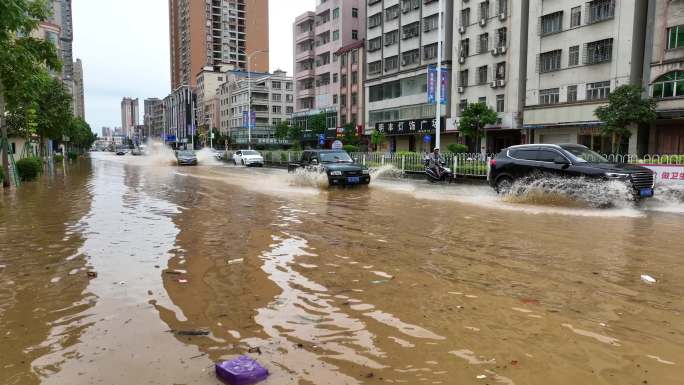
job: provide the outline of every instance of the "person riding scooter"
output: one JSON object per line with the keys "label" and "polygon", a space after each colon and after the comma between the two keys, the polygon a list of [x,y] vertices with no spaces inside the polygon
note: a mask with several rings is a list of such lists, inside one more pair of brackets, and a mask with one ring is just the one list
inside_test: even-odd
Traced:
{"label": "person riding scooter", "polygon": [[433,152],[429,154],[428,159],[428,165],[434,172],[439,179],[441,179],[443,170],[443,166],[445,163],[440,153],[440,148],[434,148]]}

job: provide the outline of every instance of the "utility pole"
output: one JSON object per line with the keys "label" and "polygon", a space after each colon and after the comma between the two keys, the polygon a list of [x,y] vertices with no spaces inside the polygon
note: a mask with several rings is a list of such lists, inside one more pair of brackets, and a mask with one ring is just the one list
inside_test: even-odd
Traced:
{"label": "utility pole", "polygon": [[435,85],[436,89],[436,126],[435,124],[436,130],[435,136],[436,144],[436,148],[440,148],[441,140],[441,102],[442,94],[441,96],[442,78],[442,13],[442,0],[439,0],[438,5],[438,43],[436,79]]}
{"label": "utility pole", "polygon": [[[254,52],[253,52],[247,56],[247,62],[248,84],[248,149],[252,149],[251,145],[252,143],[251,137],[252,117],[251,112],[252,114],[251,107],[252,103],[251,96],[251,58],[255,55],[261,53],[267,53],[269,50],[259,50]],[[240,51],[244,54],[246,52]]]}
{"label": "utility pole", "polygon": [[9,170],[8,149],[9,143],[8,141],[7,128],[5,124],[5,111],[4,96],[2,84],[0,78],[0,126],[2,134],[2,138],[0,139],[0,143],[2,143],[2,158],[3,176],[4,174],[3,183],[3,187],[7,188],[10,187],[10,174]]}

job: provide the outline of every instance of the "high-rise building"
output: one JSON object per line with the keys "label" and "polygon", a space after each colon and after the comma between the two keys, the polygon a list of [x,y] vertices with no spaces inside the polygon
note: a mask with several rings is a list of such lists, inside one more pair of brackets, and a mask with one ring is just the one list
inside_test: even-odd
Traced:
{"label": "high-rise building", "polygon": [[80,117],[81,119],[85,119],[84,91],[83,74],[83,68],[81,59],[77,59],[73,64],[73,80],[74,90],[73,94],[74,114],[76,117]]}
{"label": "high-rise building", "polygon": [[227,73],[235,68],[233,65],[222,65],[220,66],[207,66],[202,69],[197,76],[196,87],[195,92],[197,96],[197,113],[198,127],[205,127],[218,128],[220,125],[219,110],[219,96],[221,84],[227,80]]}
{"label": "high-rise building", "polygon": [[[620,85],[642,85],[644,58],[644,39],[647,22],[648,1],[644,0],[544,0],[530,1],[527,59],[526,106],[524,113],[524,128],[534,143],[578,143],[600,152],[609,153],[613,151],[612,137],[601,135],[601,123],[595,115],[596,108],[606,104],[608,95]],[[639,135],[636,128],[632,128],[633,134],[618,145],[630,153],[636,153]]]}
{"label": "high-rise building", "polygon": [[162,136],[164,120],[164,102],[157,98],[144,99],[143,106],[144,104],[144,111],[143,120],[145,128],[144,133],[145,137],[152,138],[159,138]]}
{"label": "high-rise building", "polygon": [[108,127],[102,127],[101,132],[101,139],[112,139],[110,138],[114,135],[114,131],[112,128]]}
{"label": "high-rise building", "polygon": [[333,111],[334,118],[330,127],[336,127],[339,85],[339,72],[340,68],[335,54],[339,49],[364,39],[366,26],[366,15],[365,0],[332,0],[322,1],[318,0],[315,12],[307,12],[297,17],[293,25],[294,47],[295,111],[302,113],[329,109]]}
{"label": "high-rise building", "polygon": [[124,97],[121,103],[121,110],[122,130],[124,135],[130,138],[133,135],[135,127],[139,125],[139,99],[133,99],[129,97]]}
{"label": "high-rise building", "polygon": [[680,1],[650,1],[648,7],[648,19],[645,48],[643,85],[649,96],[653,97],[657,102],[658,119],[646,130],[640,133],[638,153],[663,154],[684,154],[684,16],[684,3]]}
{"label": "high-rise building", "polygon": [[[428,66],[436,66],[438,54],[438,34],[439,4],[443,2],[442,17],[443,30],[442,65],[445,76],[452,69],[453,11],[454,1],[443,1],[403,0],[399,1],[381,0],[368,0],[366,12],[368,16],[366,38],[367,42],[366,57],[366,121],[368,126],[387,134],[390,150],[401,151],[429,151],[435,145],[436,107],[428,98]],[[446,129],[446,118],[450,116],[450,106],[447,102],[440,110],[442,132]],[[442,137],[442,146],[457,141],[455,134]],[[444,84],[441,99],[450,100],[450,89]],[[436,82],[435,87],[446,82],[446,78],[444,82]]]}
{"label": "high-rise building", "polygon": [[458,117],[468,104],[483,102],[498,114],[498,120],[495,124],[485,127],[485,139],[480,141],[481,149],[474,149],[475,138],[467,138],[473,150],[497,153],[502,149],[528,140],[521,137],[525,96],[525,86],[527,58],[526,51],[528,28],[529,0],[497,0],[492,2],[457,2],[454,11],[454,29],[456,33],[454,51],[457,57],[452,76],[452,92],[451,105],[452,117]]}
{"label": "high-rise building", "polygon": [[269,71],[269,59],[268,52],[256,52],[269,50],[269,29],[268,0],[169,0],[169,10],[171,81],[172,89],[176,90],[181,86],[188,85],[194,87],[197,74],[206,66],[217,66],[225,63],[232,64],[237,68],[247,70],[248,59],[251,55],[249,71]]}
{"label": "high-rise building", "polygon": [[192,137],[195,132],[195,128],[196,124],[194,110],[196,106],[196,96],[190,86],[180,86],[164,99],[164,115],[163,136],[166,136],[166,141],[177,146],[185,145],[192,142]]}

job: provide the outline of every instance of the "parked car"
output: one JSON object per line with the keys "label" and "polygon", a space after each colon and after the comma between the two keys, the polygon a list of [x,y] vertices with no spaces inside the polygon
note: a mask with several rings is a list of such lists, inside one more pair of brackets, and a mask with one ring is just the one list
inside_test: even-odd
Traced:
{"label": "parked car", "polygon": [[143,152],[141,148],[137,147],[131,151],[131,154],[135,156],[139,156],[143,155]]}
{"label": "parked car", "polygon": [[224,151],[219,150],[215,149],[211,149],[213,155],[215,159],[219,161],[223,160],[225,154]]}
{"label": "parked car", "polygon": [[198,163],[197,157],[194,151],[190,150],[178,150],[176,154],[177,162],[178,166],[187,165],[197,165]]}
{"label": "parked car", "polygon": [[582,145],[574,144],[533,144],[527,145],[514,146],[503,150],[490,163],[489,183],[498,193],[505,193],[509,191],[513,183],[518,179],[536,174],[549,174],[568,178],[581,177],[623,181],[631,186],[636,197],[643,198],[654,196],[655,173],[644,167],[636,165],[611,163],[606,158]]}
{"label": "parked car", "polygon": [[346,185],[369,184],[371,180],[368,168],[354,162],[347,152],[340,150],[308,150],[303,152],[299,163],[292,163],[288,165],[288,172],[294,172],[301,167],[310,172],[317,172],[326,173],[328,180],[329,186],[340,185]]}
{"label": "parked car", "polygon": [[264,160],[262,156],[259,152],[252,150],[239,150],[233,154],[233,163],[236,165],[250,166],[254,166],[263,167],[264,163]]}

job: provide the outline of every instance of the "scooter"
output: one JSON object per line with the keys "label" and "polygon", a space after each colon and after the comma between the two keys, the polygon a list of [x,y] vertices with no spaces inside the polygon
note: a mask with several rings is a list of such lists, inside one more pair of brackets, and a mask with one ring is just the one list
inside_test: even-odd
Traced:
{"label": "scooter", "polygon": [[451,169],[446,167],[446,163],[442,162],[440,164],[440,175],[437,174],[430,165],[430,159],[425,159],[424,161],[425,171],[428,181],[432,183],[443,182],[453,183],[454,179],[454,175]]}

